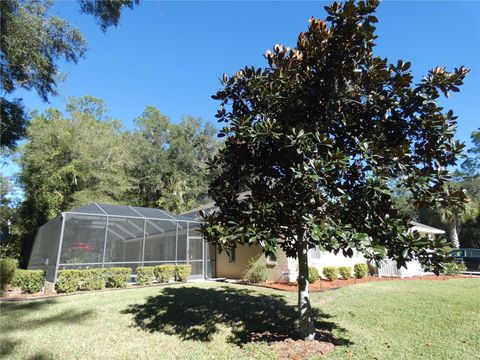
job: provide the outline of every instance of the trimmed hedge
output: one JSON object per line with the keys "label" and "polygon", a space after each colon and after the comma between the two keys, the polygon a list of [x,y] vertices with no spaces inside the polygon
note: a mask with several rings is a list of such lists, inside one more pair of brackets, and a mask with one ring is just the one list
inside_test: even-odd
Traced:
{"label": "trimmed hedge", "polygon": [[325,266],[322,271],[325,278],[331,281],[335,280],[337,279],[339,274],[339,270],[337,267],[333,266]]}
{"label": "trimmed hedge", "polygon": [[126,287],[131,276],[131,268],[121,267],[113,267],[109,268],[103,269],[105,274],[106,284],[107,287],[113,287],[115,288]]}
{"label": "trimmed hedge", "polygon": [[44,286],[45,276],[45,272],[42,270],[32,270],[16,269],[15,273],[11,282],[11,285],[19,288],[23,291],[30,294],[40,292]]}
{"label": "trimmed hedge", "polygon": [[118,267],[119,268],[99,268],[75,270],[59,270],[57,281],[55,288],[58,293],[70,293],[78,290],[87,291],[103,289],[105,287],[126,287],[131,275],[131,269]]}
{"label": "trimmed hedge", "polygon": [[137,284],[142,285],[151,285],[155,277],[154,272],[154,267],[148,266],[146,267],[138,267],[137,270],[137,275],[136,280]]}
{"label": "trimmed hedge", "polygon": [[59,270],[58,272],[57,281],[55,285],[55,290],[59,293],[71,293],[77,291],[80,285],[81,273],[82,270]]}
{"label": "trimmed hedge", "polygon": [[182,282],[187,281],[188,278],[192,270],[192,266],[190,265],[176,265],[174,270],[175,280],[178,281]]}
{"label": "trimmed hedge", "polygon": [[78,290],[86,291],[99,290],[103,289],[106,285],[105,276],[105,269],[89,269],[79,270],[79,279]]}
{"label": "trimmed hedge", "polygon": [[357,279],[365,277],[368,273],[369,272],[368,265],[365,263],[359,263],[354,265],[354,275]]}
{"label": "trimmed hedge", "polygon": [[317,268],[312,266],[308,268],[308,279],[309,283],[313,283],[317,282],[320,278],[319,272]]}
{"label": "trimmed hedge", "polygon": [[459,274],[467,270],[466,266],[463,261],[459,263],[455,262],[444,263],[444,269],[443,273],[446,275],[454,275]]}
{"label": "trimmed hedge", "polygon": [[15,273],[18,266],[18,262],[16,259],[8,258],[4,258],[0,259],[0,292],[1,292],[5,291],[6,285],[11,283]]}
{"label": "trimmed hedge", "polygon": [[342,266],[338,268],[340,276],[342,279],[347,280],[351,278],[352,272],[352,268],[347,266]]}
{"label": "trimmed hedge", "polygon": [[161,283],[166,283],[168,282],[174,277],[175,273],[175,267],[176,266],[167,264],[165,265],[159,265],[154,267],[154,274],[157,281]]}

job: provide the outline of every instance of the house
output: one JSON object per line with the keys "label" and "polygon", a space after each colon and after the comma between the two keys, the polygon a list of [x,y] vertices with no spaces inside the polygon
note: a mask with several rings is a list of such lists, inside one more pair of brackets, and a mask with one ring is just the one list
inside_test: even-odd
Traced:
{"label": "house", "polygon": [[[91,203],[62,213],[39,228],[34,241],[28,268],[46,270],[46,280],[52,283],[56,282],[59,270],[70,269],[121,267],[130,267],[134,275],[138,266],[152,266],[164,264],[188,264],[192,266],[191,279],[200,279],[220,277],[227,278],[242,278],[251,257],[258,257],[258,261],[266,263],[269,269],[269,281],[296,281],[298,265],[295,259],[290,258],[279,248],[274,256],[265,257],[260,246],[238,246],[228,254],[224,252],[218,254],[214,246],[203,241],[199,228],[202,221],[199,215],[199,210],[215,209],[213,202],[193,210],[181,216],[157,209],[127,206]],[[352,266],[357,263],[366,261],[362,254],[356,252],[352,258],[311,249],[309,253],[309,264],[321,270],[326,265],[343,266]],[[422,273],[420,263],[410,262],[407,269],[396,270],[396,264],[386,262],[378,271],[379,276],[412,276]],[[412,222],[412,229],[431,236],[444,232],[422,224]],[[241,193],[240,200],[249,194]]]}
{"label": "house", "polygon": [[[298,275],[298,263],[296,259],[287,257],[283,250],[278,248],[275,256],[267,256],[262,253],[262,249],[260,245],[249,246],[245,245],[239,245],[228,254],[224,251],[220,253],[212,250],[210,253],[212,268],[212,273],[215,277],[224,278],[238,279],[242,278],[247,268],[248,262],[251,258],[258,257],[258,261],[266,264],[269,269],[268,281],[284,281],[295,282]],[[314,249],[310,249],[308,254],[309,266],[315,266],[321,275],[323,267],[328,266],[348,266],[352,267],[358,263],[366,263],[367,260],[362,253],[355,251],[352,257],[345,257],[341,253],[335,254],[331,252],[321,251],[318,248]],[[407,264],[407,268],[398,269],[395,261],[389,260],[384,260],[380,267],[372,267],[372,269],[378,276],[395,277],[408,277],[422,275],[424,272],[421,265],[418,261],[412,261]],[[410,231],[418,231],[420,234],[434,237],[445,232],[439,229],[416,222],[410,221]],[[216,209],[213,202],[191,210],[182,216],[193,218],[194,220],[201,221],[199,211],[211,211]],[[245,192],[238,195],[240,201],[250,194]]]}

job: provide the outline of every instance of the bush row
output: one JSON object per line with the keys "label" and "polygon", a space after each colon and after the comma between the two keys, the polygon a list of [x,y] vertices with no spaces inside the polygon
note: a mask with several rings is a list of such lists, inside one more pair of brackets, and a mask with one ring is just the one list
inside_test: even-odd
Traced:
{"label": "bush row", "polygon": [[23,291],[29,293],[35,293],[41,291],[44,285],[45,272],[42,270],[30,270],[18,269],[18,262],[16,259],[6,258],[0,258],[0,292],[5,291],[6,285],[9,284],[15,287],[19,288]]}
{"label": "bush row", "polygon": [[58,273],[57,282],[55,286],[56,291],[60,293],[67,293],[74,292],[78,290],[87,291],[103,289],[105,287],[117,288],[126,287],[131,276],[131,269],[124,267],[118,267],[114,268],[91,269],[73,270],[60,270]]}
{"label": "bush row", "polygon": [[467,270],[466,266],[464,262],[458,262],[460,263],[454,262],[448,262],[450,263],[445,263],[444,266],[443,273],[446,275],[454,275],[459,274],[466,271]]}
{"label": "bush row", "polygon": [[45,277],[45,271],[41,270],[31,270],[17,269],[12,279],[10,284],[15,287],[21,288],[21,290],[29,294],[36,293],[41,291],[44,285]]}
{"label": "bush row", "polygon": [[[58,273],[57,282],[54,287],[58,293],[69,293],[77,291],[84,291],[99,290],[106,287],[113,288],[117,288],[126,287],[131,276],[131,269],[124,267],[118,267],[116,268],[82,269],[83,270],[60,270]],[[153,267],[137,267],[137,283],[141,285],[149,285],[156,279],[160,282],[168,282],[172,277],[177,281],[186,281],[191,272],[191,265],[162,265]]]}
{"label": "bush row", "polygon": [[[352,277],[352,268],[347,266],[336,267],[334,266],[325,266],[322,271],[325,278],[331,281],[336,280],[340,275],[340,278],[346,280]],[[364,263],[359,263],[354,265],[353,274],[355,278],[361,278],[365,277],[368,273],[368,265]]]}
{"label": "bush row", "polygon": [[160,265],[152,267],[153,266],[139,267],[137,269],[137,283],[140,285],[148,285],[152,284],[154,280],[156,280],[161,283],[166,283],[173,279],[176,281],[186,281],[190,274],[192,269],[191,265],[172,265],[168,264],[166,265]]}

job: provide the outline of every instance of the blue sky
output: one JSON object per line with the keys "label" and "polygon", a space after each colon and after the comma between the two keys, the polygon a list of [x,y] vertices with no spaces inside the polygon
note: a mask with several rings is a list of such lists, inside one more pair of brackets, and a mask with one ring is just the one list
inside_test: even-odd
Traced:
{"label": "blue sky", "polygon": [[[133,119],[141,114],[146,105],[154,105],[174,121],[179,121],[182,115],[195,115],[213,121],[218,104],[209,97],[220,88],[219,79],[224,72],[230,74],[247,65],[265,66],[264,52],[277,43],[294,46],[299,33],[305,30],[310,16],[324,18],[326,2],[268,2],[144,1],[133,10],[125,10],[122,15],[120,26],[103,33],[92,17],[80,14],[77,3],[72,1],[58,1],[53,9],[55,13],[79,27],[88,42],[87,56],[76,65],[61,63],[61,68],[68,76],[58,87],[59,96],[50,99],[50,104],[43,103],[36,93],[19,91],[17,95],[22,97],[28,109],[42,110],[50,106],[63,109],[67,98],[71,96],[78,97],[89,94],[104,99],[111,116],[122,120],[127,128],[133,128]],[[377,15],[379,21],[376,53],[394,63],[398,59],[411,62],[416,80],[420,80],[431,68],[440,65],[450,69],[464,65],[472,69],[461,91],[442,103],[447,108],[452,108],[459,117],[457,138],[468,143],[471,132],[480,126],[480,2],[470,1],[384,1],[379,7]],[[15,166],[7,165],[6,173],[15,173]]]}

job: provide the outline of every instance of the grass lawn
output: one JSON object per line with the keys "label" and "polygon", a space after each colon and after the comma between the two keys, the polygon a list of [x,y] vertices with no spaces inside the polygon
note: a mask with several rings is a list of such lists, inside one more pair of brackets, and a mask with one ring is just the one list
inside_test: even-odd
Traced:
{"label": "grass lawn", "polygon": [[[273,337],[281,338],[287,334],[295,315],[296,294],[261,288],[217,283],[195,283],[182,285],[90,293],[31,302],[1,304],[0,332],[1,358],[22,359],[222,359],[274,359],[275,355],[265,342]],[[480,359],[480,279],[457,279],[446,281],[405,281],[365,283],[312,295],[312,303],[315,308],[318,327],[332,331],[338,347],[326,358],[336,359]],[[252,342],[252,334],[258,334]]]}

